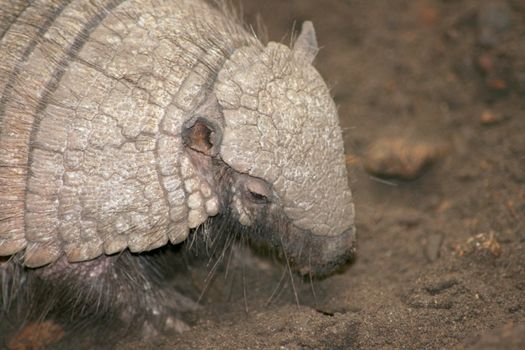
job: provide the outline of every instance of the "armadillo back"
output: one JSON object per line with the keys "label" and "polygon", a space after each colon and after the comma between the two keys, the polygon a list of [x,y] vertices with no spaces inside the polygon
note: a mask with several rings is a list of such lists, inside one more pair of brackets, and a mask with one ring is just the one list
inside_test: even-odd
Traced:
{"label": "armadillo back", "polygon": [[184,118],[202,102],[219,66],[235,47],[255,41],[239,24],[200,1],[96,0],[46,0],[33,2],[0,0],[0,256],[10,255],[25,249],[25,264],[34,267],[52,262],[64,253],[70,261],[82,261],[128,249],[138,252],[185,240],[190,228],[198,225],[217,210],[217,197],[208,190],[189,206],[186,199],[207,185],[194,178],[194,170],[183,154],[179,128]]}

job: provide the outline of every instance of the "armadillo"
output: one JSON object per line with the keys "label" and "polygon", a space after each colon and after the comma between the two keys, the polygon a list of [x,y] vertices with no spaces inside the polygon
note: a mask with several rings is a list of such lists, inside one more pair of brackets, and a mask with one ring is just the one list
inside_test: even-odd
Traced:
{"label": "armadillo", "polygon": [[[348,180],[337,110],[326,83],[312,64],[318,49],[313,23],[307,21],[291,47],[277,42],[264,43],[224,6],[196,0],[0,0],[0,256],[11,256],[0,268],[3,278],[2,306],[6,306],[15,285],[22,286],[24,273],[37,273],[41,285],[60,286],[59,280],[72,287],[75,298],[102,298],[108,287],[102,283],[119,283],[119,288],[133,290],[132,283],[117,273],[114,266],[126,253],[130,260],[164,246],[181,244],[211,220],[233,223],[249,240],[276,248],[299,274],[326,275],[348,260],[355,250],[354,208]],[[133,294],[148,293],[146,304],[161,308],[164,298],[155,298],[143,284]],[[215,225],[222,235],[230,233],[225,225]],[[121,295],[107,305],[123,303]],[[208,229],[206,235],[220,234]]]}

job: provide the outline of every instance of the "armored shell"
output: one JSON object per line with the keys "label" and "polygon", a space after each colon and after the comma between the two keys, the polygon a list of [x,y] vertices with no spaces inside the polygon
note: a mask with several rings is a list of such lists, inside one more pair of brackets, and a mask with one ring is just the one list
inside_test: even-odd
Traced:
{"label": "armored shell", "polygon": [[[298,261],[296,268],[336,265],[353,252],[355,238],[353,205],[344,162],[343,144],[335,106],[322,78],[311,64],[317,49],[313,27],[307,22],[293,48],[274,42],[264,45],[236,19],[206,2],[193,0],[66,0],[18,1],[0,0],[0,256],[24,252],[24,264],[30,267],[43,266],[65,256],[69,262],[79,262],[123,251],[141,252],[184,241],[190,232],[211,217],[229,212],[246,228],[266,219],[261,210],[246,203],[245,192],[264,199],[265,212],[276,213],[287,223],[275,229],[273,240]],[[240,180],[244,175],[252,182],[232,182],[231,199],[225,202],[213,166],[218,163],[236,173]],[[266,221],[275,220],[275,216],[267,215]]]}

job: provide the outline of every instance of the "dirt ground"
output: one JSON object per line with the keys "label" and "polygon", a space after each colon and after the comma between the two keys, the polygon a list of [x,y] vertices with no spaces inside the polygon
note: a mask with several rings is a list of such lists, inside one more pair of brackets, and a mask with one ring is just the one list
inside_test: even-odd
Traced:
{"label": "dirt ground", "polygon": [[[242,2],[248,21],[257,23],[257,12],[266,24],[270,39],[288,41],[287,35],[294,24],[309,19],[314,21],[322,49],[315,64],[331,86],[344,128],[351,182],[356,206],[358,241],[358,258],[339,274],[321,281],[302,281],[296,276],[293,283],[283,267],[255,257],[245,258],[240,272],[217,277],[202,301],[205,306],[190,331],[171,339],[159,339],[152,345],[160,349],[449,349],[525,349],[525,2],[518,0],[499,1],[459,0],[325,0],[247,1]],[[391,145],[391,156],[374,168],[374,144]],[[422,173],[406,173],[412,164],[427,165]],[[383,179],[380,173],[397,177],[418,177],[414,180]],[[145,344],[126,345],[121,348],[143,348]]]}
{"label": "dirt ground", "polygon": [[190,316],[192,329],[175,337],[158,339],[151,343],[121,343],[119,349],[485,349],[525,349],[525,2],[521,0],[374,0],[243,0],[247,21],[257,24],[259,13],[271,39],[288,43],[291,28],[304,20],[314,20],[321,49],[315,64],[330,85],[339,109],[347,150],[351,185],[355,199],[358,237],[358,258],[337,274],[323,280],[310,281],[290,276],[282,264],[239,250],[228,273],[217,274],[210,285],[206,280],[207,267],[194,267],[194,282],[207,290],[201,299],[202,310]]}
{"label": "dirt ground", "polygon": [[[331,86],[344,128],[351,182],[356,206],[358,241],[358,258],[340,273],[321,281],[304,281],[295,276],[293,283],[283,267],[255,257],[244,257],[240,271],[217,277],[202,300],[204,307],[190,331],[171,339],[160,339],[150,345],[162,349],[442,349],[525,349],[525,2],[518,0],[499,1],[459,0],[332,0],[246,1],[242,2],[248,21],[256,24],[258,13],[266,25],[270,39],[287,41],[290,28],[306,19],[314,20],[322,49],[315,64]],[[144,348],[142,343],[121,348]],[[386,174],[395,179],[383,180]]]}

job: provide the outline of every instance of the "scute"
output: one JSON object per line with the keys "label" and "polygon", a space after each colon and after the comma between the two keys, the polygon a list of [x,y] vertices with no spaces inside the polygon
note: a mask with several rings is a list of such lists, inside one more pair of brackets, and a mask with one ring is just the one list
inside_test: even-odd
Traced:
{"label": "scute", "polygon": [[[256,125],[245,118],[225,118],[225,132],[220,154],[223,160],[236,170],[268,181],[282,201],[286,212],[295,225],[316,235],[327,236],[337,235],[353,226],[354,217],[351,193],[347,181],[343,144],[336,108],[325,83],[317,71],[309,64],[294,56],[292,51],[282,44],[270,43],[262,53],[240,48],[221,69],[215,91],[219,102],[225,110],[225,116],[233,116],[244,110],[253,111],[253,106],[246,105],[247,96],[265,96],[265,100],[259,100]],[[238,93],[232,96],[233,90]]]}

